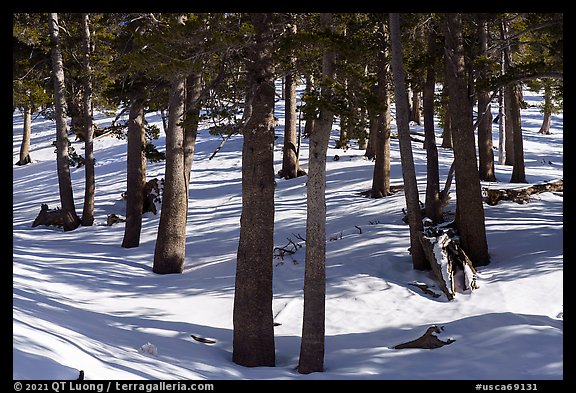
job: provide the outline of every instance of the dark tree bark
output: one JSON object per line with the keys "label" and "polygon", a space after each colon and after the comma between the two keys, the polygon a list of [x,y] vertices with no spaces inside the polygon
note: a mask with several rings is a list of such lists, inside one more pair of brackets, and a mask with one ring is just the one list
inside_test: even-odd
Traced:
{"label": "dark tree bark", "polygon": [[84,163],[85,171],[85,191],[82,218],[82,226],[93,226],[94,216],[95,178],[95,165],[93,143],[94,129],[93,124],[92,101],[92,83],[90,57],[91,55],[91,37],[89,25],[89,16],[85,12],[82,16],[82,31],[84,58],[83,59],[83,66],[85,75],[83,83],[84,90],[83,95],[83,108],[85,147],[85,159]]}
{"label": "dark tree bark", "polygon": [[[305,105],[304,108],[304,115],[305,123],[303,136],[307,138],[311,133],[314,127],[314,123],[316,118],[315,114]],[[308,74],[305,77],[305,88],[304,95],[309,94],[313,91],[314,87],[314,79],[312,75]]]}
{"label": "dark tree bark", "polygon": [[[503,88],[505,121],[504,126],[504,148],[505,152],[504,157],[505,165],[512,166],[514,165],[515,155],[514,136],[513,138],[514,131],[512,122],[515,110],[513,107],[518,103],[514,103],[514,95],[512,91],[512,85],[508,85]],[[510,67],[512,61],[511,58],[510,46],[508,32],[508,22],[502,19],[500,26],[501,40],[503,41],[502,56],[502,74],[504,75]]]}
{"label": "dark tree bark", "polygon": [[185,102],[185,76],[177,76],[171,81],[170,90],[169,117],[166,138],[166,160],[164,190],[156,244],[154,253],[153,272],[160,274],[182,273],[184,265],[186,234],[187,200],[187,178],[185,169],[184,140],[184,133],[182,125]]}
{"label": "dark tree bark", "polygon": [[67,113],[70,118],[70,135],[74,134],[78,141],[85,141],[84,129],[84,125],[85,121],[83,117],[84,116],[82,90],[77,88],[75,84],[71,84],[68,88],[70,93],[66,101]]}
{"label": "dark tree bark", "polygon": [[426,70],[426,78],[423,90],[423,101],[424,129],[425,139],[424,146],[426,150],[427,162],[427,180],[425,204],[425,215],[435,224],[442,222],[442,202],[440,196],[440,187],[438,157],[438,152],[436,142],[434,119],[434,112],[435,68],[436,37],[436,33],[431,29],[428,34],[428,46],[427,50],[428,56],[428,62]]}
{"label": "dark tree bark", "polygon": [[456,222],[461,238],[461,245],[476,267],[488,264],[490,260],[486,237],[485,222],[480,181],[478,172],[472,120],[469,114],[469,106],[467,80],[465,70],[461,15],[456,13],[446,13],[445,18],[445,46],[450,77],[446,81],[449,95],[451,120],[452,119],[457,201]]}
{"label": "dark tree bark", "polygon": [[143,198],[143,192],[146,181],[146,160],[144,152],[145,141],[144,118],[144,104],[142,87],[136,84],[132,93],[129,115],[128,124],[127,157],[127,187],[126,210],[126,223],[122,247],[127,248],[138,247],[139,245],[142,220]]}
{"label": "dark tree bark", "polygon": [[510,85],[503,88],[504,94],[504,107],[505,117],[504,130],[505,138],[504,136],[505,158],[505,165],[510,166],[514,166],[514,160],[515,156],[514,151],[514,140],[513,121],[512,117],[514,116],[512,111],[515,104],[513,103],[514,99],[514,95],[512,91],[512,86]]}
{"label": "dark tree bark", "polygon": [[412,258],[413,268],[417,270],[426,270],[430,269],[430,265],[426,258],[419,239],[420,234],[423,228],[416,175],[411,144],[409,124],[409,108],[408,99],[405,86],[405,73],[403,63],[403,56],[400,32],[400,22],[398,13],[390,13],[390,23],[392,66],[394,82],[394,87],[396,107],[396,117],[402,167],[402,173],[404,184],[404,189],[408,218],[408,222],[410,229],[410,251]]}
{"label": "dark tree bark", "polygon": [[[498,133],[499,137],[498,146],[499,155],[498,158],[498,164],[505,165],[506,161],[506,147],[505,140],[506,136],[505,129],[506,125],[506,121],[505,98],[504,87],[500,87],[498,93]],[[500,74],[502,77],[505,73],[505,55],[504,50],[500,50]],[[501,36],[504,36],[503,28],[502,27],[504,22],[501,22],[500,26],[501,28]]]}
{"label": "dark tree bark", "polygon": [[[322,372],[324,368],[325,337],[326,249],[326,208],[325,199],[326,177],[326,156],[334,115],[333,111],[325,103],[330,101],[333,93],[329,82],[335,77],[336,69],[335,50],[329,47],[324,50],[322,63],[321,104],[319,116],[315,123],[310,139],[309,148],[309,165],[307,187],[306,259],[304,290],[304,305],[302,335],[298,368],[298,373],[305,374],[316,372]],[[320,26],[323,32],[333,34],[332,13],[320,13]]]}
{"label": "dark tree bark", "polygon": [[510,181],[512,183],[527,183],[525,172],[525,168],[523,142],[523,138],[521,124],[521,117],[520,108],[521,94],[520,85],[514,84],[507,88],[506,91],[510,98],[510,118],[508,119],[513,132],[514,158],[513,170]]}
{"label": "dark tree bark", "polygon": [[[452,132],[450,113],[450,107],[449,98],[447,92],[446,84],[444,83],[442,92],[444,99],[444,111],[442,139],[441,148],[453,149]],[[446,53],[444,53],[444,66],[443,70],[444,74],[444,81],[450,78],[449,71],[448,61]]]}
{"label": "dark tree bark", "polygon": [[347,116],[341,116],[340,121],[340,126],[339,139],[335,142],[335,147],[339,149],[348,149],[349,134],[351,133],[351,117]]}
{"label": "dark tree bark", "polygon": [[552,108],[551,89],[549,84],[545,82],[544,87],[544,101],[543,116],[543,120],[540,130],[539,128],[539,133],[542,134],[549,135],[550,133],[551,120]]}
{"label": "dark tree bark", "polygon": [[371,191],[371,198],[381,198],[391,194],[390,189],[390,123],[391,119],[390,110],[390,97],[388,92],[389,84],[390,63],[388,45],[388,35],[386,31],[385,23],[381,23],[379,35],[381,47],[378,56],[377,75],[378,83],[376,87],[376,94],[379,103],[382,107],[378,111],[374,120],[376,124],[375,153],[376,157],[373,174],[373,179]]}
{"label": "dark tree bark", "polygon": [[15,165],[25,165],[31,163],[31,158],[29,152],[30,146],[31,132],[32,112],[31,105],[25,105],[22,110],[23,120],[23,133],[19,156],[19,160]]}
{"label": "dark tree bark", "polygon": [[450,115],[449,103],[445,103],[445,108],[444,125],[442,133],[442,140],[441,147],[444,148],[452,149],[453,147],[452,135],[452,131]]}
{"label": "dark tree bark", "polygon": [[[522,98],[521,89],[519,83],[512,83],[505,87],[504,91],[505,97],[506,121],[506,126],[505,130],[506,134],[505,140],[506,150],[506,164],[514,166],[510,182],[513,183],[526,183],[522,130],[521,125],[520,102]],[[502,21],[501,26],[501,35],[505,44],[504,47],[504,70],[507,72],[512,66],[512,57],[509,45],[508,26],[506,21]]]}
{"label": "dark tree bark", "polygon": [[271,31],[272,15],[267,13],[251,13],[250,17],[255,30],[255,42],[248,47],[248,58],[247,71],[248,85],[252,92],[250,101],[251,115],[245,127],[242,157],[242,211],[240,223],[240,235],[237,257],[233,319],[233,362],[243,366],[275,366],[275,349],[273,325],[272,300],[273,296],[272,287],[273,273],[274,185],[273,149],[274,137],[274,102],[275,94]]}
{"label": "dark tree bark", "polygon": [[185,123],[183,124],[184,130],[184,160],[186,180],[186,197],[188,198],[189,185],[195,150],[195,145],[200,117],[200,111],[202,103],[202,96],[205,91],[202,87],[202,75],[200,71],[197,71],[187,77],[186,82]]}
{"label": "dark tree bark", "polygon": [[[297,135],[296,96],[296,88],[297,76],[295,72],[296,60],[295,56],[289,56],[290,69],[286,72],[284,89],[285,105],[285,121],[284,134],[283,157],[281,172],[281,177],[288,179],[294,178],[298,176],[299,166],[299,160],[297,148]],[[287,34],[296,34],[296,25],[293,19],[287,26]]]}
{"label": "dark tree bark", "polygon": [[412,87],[412,100],[410,111],[410,116],[409,120],[414,122],[414,123],[418,125],[422,125],[421,117],[422,117],[421,113],[420,96],[420,91],[415,88],[417,87],[413,86]]}
{"label": "dark tree bark", "polygon": [[52,46],[51,58],[52,62],[52,75],[54,82],[54,97],[56,129],[57,171],[58,177],[60,200],[62,206],[63,224],[64,231],[68,231],[76,229],[80,224],[80,218],[76,215],[68,157],[68,147],[69,143],[67,134],[66,113],[65,86],[64,72],[60,44],[58,17],[58,13],[49,13],[49,29]]}
{"label": "dark tree bark", "polygon": [[[485,90],[477,90],[478,104],[478,116],[479,120],[478,127],[478,145],[479,167],[479,174],[480,180],[493,182],[497,180],[495,175],[493,146],[492,133],[492,121],[490,92]],[[488,40],[488,24],[485,16],[479,16],[478,32],[480,39],[480,56],[487,56]],[[486,67],[483,63],[477,70],[477,79],[482,80],[487,77],[487,71]]]}
{"label": "dark tree bark", "polygon": [[[377,114],[375,110],[369,108],[369,122],[370,132],[367,145],[364,156],[368,159],[371,160],[375,159],[376,155],[376,147],[378,135],[378,129]],[[374,86],[375,90],[378,86]]]}

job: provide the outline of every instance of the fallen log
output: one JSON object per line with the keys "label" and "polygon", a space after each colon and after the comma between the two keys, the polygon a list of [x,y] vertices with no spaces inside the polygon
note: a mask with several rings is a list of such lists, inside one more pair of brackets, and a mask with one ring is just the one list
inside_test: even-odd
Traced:
{"label": "fallen log", "polygon": [[547,192],[556,192],[563,191],[563,178],[545,183],[535,184],[530,186],[513,188],[493,189],[486,187],[482,188],[483,199],[488,205],[493,206],[502,200],[506,200],[521,204],[529,203],[531,195]]}
{"label": "fallen log", "polygon": [[438,338],[434,333],[441,333],[442,330],[443,329],[435,325],[428,327],[426,332],[422,336],[417,339],[409,341],[405,343],[399,344],[393,347],[393,349],[422,348],[420,349],[435,349],[452,343],[456,340],[450,339],[444,341]]}
{"label": "fallen log", "polygon": [[[426,227],[424,232],[421,232],[419,239],[422,246],[426,258],[430,263],[432,270],[441,290],[446,296],[448,300],[452,300],[455,296],[458,288],[465,290],[469,290],[479,289],[476,278],[477,272],[472,262],[461,248],[458,242],[455,230],[451,228]],[[456,275],[457,271],[462,271],[463,275]]]}

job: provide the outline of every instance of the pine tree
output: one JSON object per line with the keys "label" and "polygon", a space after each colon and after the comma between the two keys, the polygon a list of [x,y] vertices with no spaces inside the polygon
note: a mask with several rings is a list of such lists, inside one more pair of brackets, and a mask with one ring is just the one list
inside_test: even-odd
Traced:
{"label": "pine tree", "polygon": [[453,127],[454,156],[456,180],[456,224],[458,229],[462,247],[475,266],[487,265],[490,261],[486,236],[484,214],[481,190],[476,157],[476,152],[472,127],[472,120],[469,114],[469,107],[467,81],[465,70],[461,14],[447,13],[445,17],[445,47],[447,55],[446,59],[449,77],[446,81],[449,98],[450,117]]}
{"label": "pine tree", "polygon": [[63,226],[64,231],[68,231],[76,229],[80,224],[80,219],[77,215],[74,203],[72,184],[70,173],[68,157],[68,143],[66,117],[65,80],[60,43],[60,31],[57,12],[48,14],[48,23],[52,46],[52,72],[54,84],[54,99],[56,126],[56,136],[57,168],[60,197],[60,201],[62,206]]}
{"label": "pine tree", "polygon": [[253,42],[247,49],[247,71],[248,85],[251,93],[249,97],[250,115],[243,132],[244,138],[242,154],[242,211],[240,223],[240,237],[238,246],[233,317],[233,362],[243,366],[275,366],[275,350],[272,307],[272,269],[274,214],[274,172],[273,161],[275,80],[273,59],[272,14],[266,13],[253,13],[249,15],[254,30]]}
{"label": "pine tree", "polygon": [[408,222],[410,229],[410,251],[414,269],[419,270],[427,270],[431,267],[425,256],[419,239],[419,235],[423,229],[417,182],[410,137],[409,122],[409,108],[405,85],[405,75],[403,63],[403,56],[400,32],[400,15],[397,13],[390,13],[390,24],[392,67],[394,82],[394,89],[396,108],[396,117],[402,165],[402,174],[404,182],[404,188],[408,218]]}

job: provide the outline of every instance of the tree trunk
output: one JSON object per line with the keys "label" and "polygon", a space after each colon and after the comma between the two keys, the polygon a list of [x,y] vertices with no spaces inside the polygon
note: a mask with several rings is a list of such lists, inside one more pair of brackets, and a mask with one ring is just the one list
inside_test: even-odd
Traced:
{"label": "tree trunk", "polygon": [[456,13],[446,13],[445,18],[445,29],[447,61],[450,78],[446,81],[448,90],[450,105],[450,114],[453,130],[454,156],[455,164],[457,205],[456,222],[461,238],[461,246],[476,266],[486,265],[490,261],[486,237],[485,222],[480,181],[478,172],[472,120],[469,115],[469,101],[467,95],[467,78],[465,72],[463,40],[462,33],[461,15]]}
{"label": "tree trunk", "polygon": [[83,105],[83,99],[81,90],[77,89],[75,84],[72,84],[69,88],[70,93],[67,99],[66,104],[67,110],[67,114],[70,119],[70,135],[75,135],[76,140],[84,142],[85,138],[84,132]]}
{"label": "tree trunk", "polygon": [[339,139],[336,141],[335,146],[338,149],[342,149],[346,150],[348,147],[349,136],[351,129],[351,125],[352,121],[351,117],[347,116],[340,116],[340,128]]}
{"label": "tree trunk", "polygon": [[[310,105],[310,104],[304,106],[304,120],[305,118],[304,134],[303,132],[305,138],[309,137],[314,127],[314,124],[316,117],[313,111],[309,109]],[[310,94],[314,88],[314,79],[312,75],[308,74],[309,75],[305,75],[305,88],[304,95]]]}
{"label": "tree trunk", "polygon": [[[298,373],[305,374],[316,372],[322,372],[324,368],[325,337],[326,249],[326,207],[325,200],[326,178],[326,156],[334,115],[333,111],[324,103],[329,103],[333,93],[329,82],[335,77],[336,69],[335,51],[330,48],[324,50],[322,65],[321,105],[319,117],[310,136],[309,150],[309,165],[307,187],[306,259],[304,286],[304,303],[302,337],[298,368]],[[320,13],[320,26],[322,31],[329,34],[333,34],[332,13]]]}
{"label": "tree trunk", "polygon": [[377,114],[375,110],[371,109],[369,111],[369,124],[370,130],[367,147],[364,155],[367,159],[371,160],[376,157],[376,147],[378,135],[378,129]]}
{"label": "tree trunk", "polygon": [[541,134],[550,135],[551,118],[552,110],[551,89],[549,84],[545,82],[544,87],[544,100],[543,117],[543,121],[539,133]]}
{"label": "tree trunk", "polygon": [[202,103],[201,97],[203,93],[202,86],[202,72],[196,71],[187,77],[186,82],[185,122],[183,126],[184,130],[184,161],[186,180],[186,196],[188,201],[189,186],[191,173],[195,151],[195,145],[200,117],[200,111]]}
{"label": "tree trunk", "polygon": [[[297,77],[294,69],[296,65],[296,58],[290,55],[288,60],[290,68],[285,77],[284,93],[285,99],[285,121],[284,134],[283,157],[281,172],[281,177],[288,179],[294,178],[298,176],[299,164],[298,152],[296,147],[297,141],[297,131],[296,127],[297,123],[296,110],[296,87]],[[287,27],[287,34],[292,35],[296,34],[296,25],[293,20]]]}
{"label": "tree trunk", "polygon": [[[443,112],[444,114],[443,119],[443,123],[442,140],[441,147],[451,149],[453,148],[452,137],[451,121],[450,117],[449,98],[447,94],[446,82],[444,84],[442,93],[444,97],[443,107],[444,105]],[[444,70],[444,81],[446,81],[449,76],[446,55],[445,53],[444,57],[444,61],[445,65]]]}
{"label": "tree trunk", "polygon": [[23,133],[21,145],[20,149],[19,160],[15,165],[25,165],[31,163],[31,158],[29,152],[30,147],[31,133],[32,111],[30,105],[25,105],[23,109]]}
{"label": "tree trunk", "polygon": [[127,248],[138,247],[140,238],[142,220],[143,200],[143,192],[146,181],[146,160],[144,152],[145,141],[143,92],[140,86],[136,86],[132,94],[128,123],[127,158],[127,187],[126,210],[126,223],[122,247]]}
{"label": "tree trunk", "polygon": [[410,229],[410,251],[412,258],[413,268],[417,270],[426,270],[430,269],[430,265],[426,259],[419,238],[423,228],[419,198],[419,193],[417,183],[410,136],[409,121],[409,108],[405,85],[405,73],[403,63],[403,56],[400,32],[400,22],[398,13],[390,13],[390,27],[392,50],[392,66],[394,81],[394,85],[396,108],[396,117],[403,176],[406,205],[408,216],[408,222]]}
{"label": "tree trunk", "polygon": [[170,93],[168,129],[166,135],[166,157],[165,178],[161,212],[159,221],[157,238],[154,255],[153,272],[160,274],[182,273],[184,265],[186,234],[187,198],[184,146],[184,133],[182,125],[185,102],[185,77],[177,75],[171,83]]}
{"label": "tree trunk", "polygon": [[505,141],[505,110],[504,105],[505,105],[503,88],[500,88],[498,96],[498,136],[499,134],[498,149],[499,153],[498,160],[499,165],[505,165],[506,158]]}
{"label": "tree trunk", "polygon": [[[521,125],[520,103],[522,96],[520,85],[517,83],[512,83],[505,87],[506,126],[510,125],[505,129],[506,133],[506,165],[513,165],[513,169],[510,182],[513,183],[526,183],[522,132]],[[502,21],[501,26],[501,35],[504,42],[504,68],[507,73],[512,67],[512,56],[510,48],[510,42],[508,34],[508,26],[506,21]]]}
{"label": "tree trunk", "polygon": [[[478,115],[479,119],[478,128],[478,145],[479,167],[479,174],[480,180],[493,182],[497,180],[495,176],[493,144],[492,137],[492,121],[490,93],[484,89],[477,92],[478,102]],[[480,56],[488,56],[487,48],[488,46],[488,25],[485,17],[480,17],[478,29],[480,40]],[[485,65],[478,67],[477,79],[484,80],[487,76],[487,70]]]}
{"label": "tree trunk", "polygon": [[54,83],[54,97],[56,128],[57,171],[58,177],[60,200],[62,206],[63,224],[64,231],[68,231],[76,229],[80,224],[80,218],[76,215],[68,157],[68,147],[69,143],[67,134],[65,88],[64,72],[61,52],[58,19],[58,13],[49,13],[49,27],[52,46],[51,61],[52,59],[52,72]]}
{"label": "tree trunk", "polygon": [[85,12],[82,16],[83,49],[84,53],[83,65],[85,74],[83,83],[84,89],[83,116],[84,120],[85,152],[85,160],[84,164],[85,170],[85,191],[82,218],[82,226],[93,226],[94,216],[95,178],[95,165],[93,143],[94,129],[93,124],[92,101],[92,83],[90,58],[91,46],[91,38],[89,26],[89,15]]}
{"label": "tree trunk", "polygon": [[514,84],[507,90],[509,93],[511,105],[510,106],[510,117],[509,122],[513,131],[514,159],[513,169],[510,181],[512,183],[527,183],[525,172],[525,168],[522,131],[521,124],[521,117],[520,108],[521,94],[520,85]]}
{"label": "tree trunk", "polygon": [[387,45],[388,45],[388,39],[385,24],[381,23],[380,42],[381,47],[378,54],[377,76],[378,82],[376,89],[376,97],[381,107],[375,117],[376,127],[375,131],[376,137],[375,153],[376,157],[373,174],[373,179],[371,191],[371,198],[379,198],[387,196],[391,194],[390,189],[390,123],[391,119],[390,110],[390,97],[388,91],[388,77],[390,70],[390,63]]}
{"label": "tree trunk", "polygon": [[[511,111],[513,103],[513,95],[511,91],[512,85],[508,85],[503,88],[504,102],[504,115],[505,121],[504,126],[504,135],[505,165],[512,166],[514,165],[514,160],[515,156],[514,151],[514,140],[513,135],[514,133],[512,125],[512,117],[513,115]],[[508,36],[508,26],[506,21],[502,19],[500,26],[501,40],[503,41],[502,58],[502,75],[504,75],[508,70],[511,64],[511,55]]]}
{"label": "tree trunk", "polygon": [[412,102],[410,112],[410,118],[409,120],[414,122],[414,123],[418,125],[422,125],[421,116],[420,93],[413,85],[412,87]]}
{"label": "tree trunk", "polygon": [[438,152],[436,142],[434,118],[435,71],[436,33],[431,29],[428,36],[428,62],[426,72],[426,78],[423,90],[423,103],[424,125],[425,143],[427,166],[427,180],[425,204],[425,215],[435,224],[442,222],[442,203],[440,197],[440,187],[438,157]]}
{"label": "tree trunk", "polygon": [[508,85],[503,88],[504,92],[504,107],[505,115],[504,117],[506,120],[504,124],[504,132],[505,136],[504,140],[505,154],[505,165],[510,166],[514,166],[514,144],[512,120],[513,115],[511,111],[513,104],[513,99],[512,86]]}
{"label": "tree trunk", "polygon": [[273,271],[274,191],[274,168],[273,155],[274,133],[274,103],[275,95],[272,41],[271,37],[272,15],[265,13],[254,13],[249,15],[255,29],[255,41],[248,49],[247,76],[251,99],[251,116],[245,127],[242,157],[242,211],[240,223],[240,235],[237,257],[233,319],[233,362],[243,366],[275,366],[275,350],[272,307],[273,289]]}

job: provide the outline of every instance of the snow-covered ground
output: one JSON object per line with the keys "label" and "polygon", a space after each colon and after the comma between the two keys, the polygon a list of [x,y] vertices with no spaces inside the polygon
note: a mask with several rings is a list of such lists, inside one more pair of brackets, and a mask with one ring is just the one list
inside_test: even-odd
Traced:
{"label": "snow-covered ground", "polygon": [[[347,151],[333,149],[339,130],[336,122],[327,161],[327,281],[325,373],[297,374],[303,304],[304,248],[283,259],[274,258],[274,313],[276,323],[276,367],[245,368],[232,363],[232,315],[236,255],[241,207],[241,136],[232,137],[212,160],[207,160],[221,141],[204,129],[199,132],[190,185],[185,272],[180,275],[155,275],[151,270],[159,216],[148,212],[143,219],[140,247],[122,249],[124,223],[106,227],[107,214],[125,214],[121,194],[126,188],[126,142],[109,136],[95,140],[96,172],[95,224],[66,233],[54,227],[30,227],[44,202],[52,208],[59,205],[54,146],[55,124],[38,117],[32,124],[31,165],[13,167],[13,379],[75,379],[83,369],[86,379],[130,379],[227,380],[234,379],[531,380],[563,379],[563,194],[547,193],[533,195],[527,205],[504,201],[495,206],[484,205],[491,264],[479,269],[478,290],[457,293],[454,300],[427,295],[410,283],[419,282],[438,289],[432,273],[414,271],[408,251],[410,232],[402,220],[403,192],[376,201],[358,194],[370,188],[374,162],[365,160],[355,141]],[[534,107],[522,111],[527,181],[533,183],[563,178],[563,114],[552,116],[552,135],[538,135],[542,114]],[[275,245],[281,247],[305,235],[306,209],[306,177],[289,180],[276,179]],[[439,349],[392,349],[395,345],[418,338],[433,324],[444,327],[439,337],[456,341]],[[422,201],[425,189],[425,152],[420,143],[412,143]],[[282,168],[283,101],[275,107],[280,123],[276,129],[275,170]],[[81,214],[84,191],[84,169],[71,169],[77,212]],[[402,184],[398,140],[391,140],[392,184]],[[22,134],[22,117],[16,112],[13,118],[13,162],[17,162]],[[445,181],[453,152],[439,147],[441,182]],[[485,185],[507,187],[513,168],[496,165],[497,184]],[[147,178],[163,177],[164,163],[148,163]],[[304,138],[301,151],[302,168],[307,169],[308,141]],[[191,335],[214,339],[214,345],[195,341]],[[525,99],[534,104],[542,98],[526,91]],[[149,114],[147,119],[163,128],[158,114]],[[112,120],[99,114],[96,121],[106,126]],[[83,154],[82,142],[72,142],[78,154]],[[455,209],[455,192],[446,210]],[[155,143],[163,151],[164,133]],[[498,131],[494,124],[494,146],[498,146]]]}

